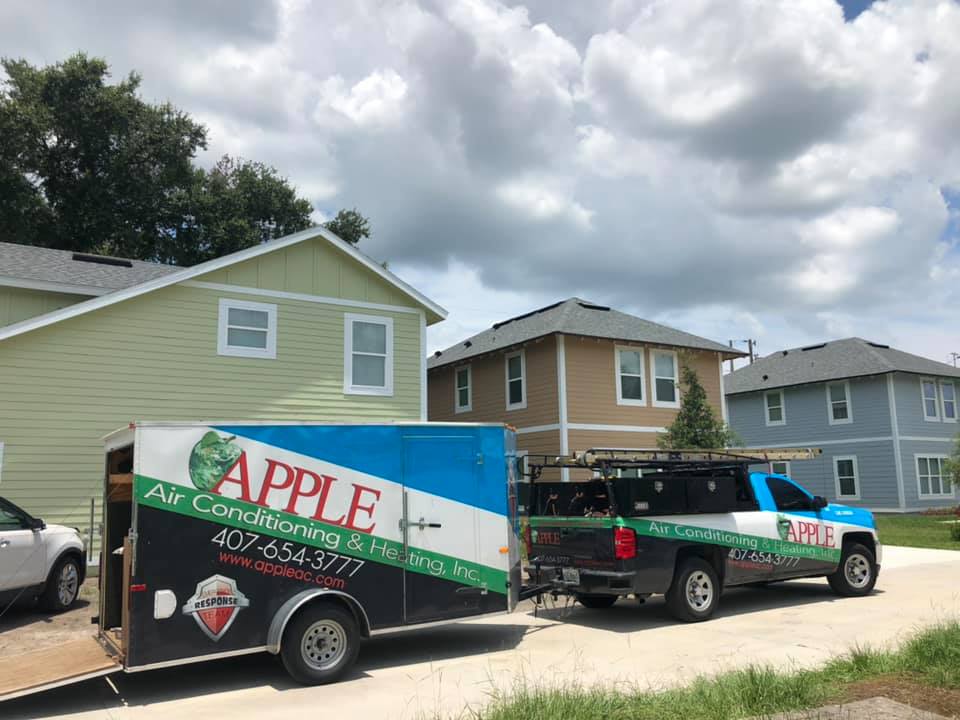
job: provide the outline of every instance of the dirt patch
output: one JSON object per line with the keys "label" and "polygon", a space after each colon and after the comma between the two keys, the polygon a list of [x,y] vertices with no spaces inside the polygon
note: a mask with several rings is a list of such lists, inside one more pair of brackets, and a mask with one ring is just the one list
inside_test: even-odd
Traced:
{"label": "dirt patch", "polygon": [[0,608],[0,656],[5,658],[18,654],[92,636],[97,628],[91,622],[91,618],[97,614],[98,602],[98,592],[96,577],[82,584],[79,599],[68,612],[53,614],[41,610],[31,603],[18,603],[7,609]]}
{"label": "dirt patch", "polygon": [[938,687],[919,683],[906,676],[887,676],[856,682],[844,688],[843,701],[848,702],[882,696],[913,707],[950,718],[960,718],[960,690]]}

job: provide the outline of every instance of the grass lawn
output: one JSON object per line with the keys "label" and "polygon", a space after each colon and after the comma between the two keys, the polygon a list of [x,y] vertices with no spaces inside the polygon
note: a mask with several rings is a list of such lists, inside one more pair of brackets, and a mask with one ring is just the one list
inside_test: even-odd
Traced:
{"label": "grass lawn", "polygon": [[659,692],[636,689],[594,689],[575,686],[559,688],[532,688],[520,682],[510,693],[494,697],[487,708],[472,713],[477,720],[553,720],[557,718],[572,720],[677,720],[695,718],[702,720],[723,720],[763,716],[784,711],[804,709],[881,695],[949,717],[960,712],[960,621],[925,629],[896,650],[857,649],[819,669],[780,673],[768,667],[752,667],[711,678],[701,678],[684,688]]}
{"label": "grass lawn", "polygon": [[944,515],[935,516],[929,515],[894,515],[876,514],[876,520],[880,542],[884,545],[894,545],[915,547],[960,550],[960,540],[951,539],[951,525],[943,522],[956,519],[956,516]]}

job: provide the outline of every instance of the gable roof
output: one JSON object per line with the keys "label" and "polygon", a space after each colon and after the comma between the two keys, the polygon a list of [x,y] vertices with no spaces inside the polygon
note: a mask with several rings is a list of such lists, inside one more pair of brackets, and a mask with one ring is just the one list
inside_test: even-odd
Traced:
{"label": "gable roof", "polygon": [[435,368],[548,335],[558,333],[715,351],[735,358],[745,354],[719,343],[574,297],[495,324],[491,328],[429,357],[428,368]]}
{"label": "gable roof", "polygon": [[88,254],[48,248],[0,242],[0,286],[20,287],[82,295],[97,296],[135,285],[176,272],[182,268],[163,264]]}
{"label": "gable roof", "polygon": [[897,371],[917,374],[956,377],[960,379],[960,368],[892,348],[886,345],[854,337],[776,352],[724,376],[724,388],[727,395],[796,385],[887,373]]}
{"label": "gable roof", "polygon": [[157,278],[59,309],[0,329],[0,341],[46,326],[136,297],[278,250],[317,238],[321,238],[359,262],[422,306],[428,313],[427,320],[429,325],[432,313],[435,319],[446,319],[447,311],[393,274],[371,258],[323,227],[314,227],[187,268],[182,268]]}

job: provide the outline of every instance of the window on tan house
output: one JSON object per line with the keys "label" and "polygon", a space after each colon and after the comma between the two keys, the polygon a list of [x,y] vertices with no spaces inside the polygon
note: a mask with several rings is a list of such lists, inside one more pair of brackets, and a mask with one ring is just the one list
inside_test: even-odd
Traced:
{"label": "window on tan house", "polygon": [[652,350],[651,355],[653,395],[653,406],[658,407],[664,407],[675,408],[680,406],[679,390],[678,361],[676,352],[664,350]]}
{"label": "window on tan house", "polygon": [[516,352],[510,353],[505,356],[506,410],[512,410],[526,408],[525,352],[521,350]]}
{"label": "window on tan house", "polygon": [[615,346],[615,379],[617,390],[617,403],[621,405],[645,405],[644,357],[642,348]]}
{"label": "window on tan house", "polygon": [[455,412],[459,413],[471,411],[472,407],[472,374],[471,365],[460,367],[455,369]]}

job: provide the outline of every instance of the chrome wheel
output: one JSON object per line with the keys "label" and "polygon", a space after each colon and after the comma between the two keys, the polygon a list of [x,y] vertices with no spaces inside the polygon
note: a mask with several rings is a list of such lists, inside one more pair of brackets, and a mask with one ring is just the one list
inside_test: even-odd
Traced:
{"label": "chrome wheel", "polygon": [[344,628],[337,622],[331,619],[325,619],[312,623],[304,633],[301,640],[301,654],[304,662],[313,669],[322,671],[330,669],[338,665],[347,653],[347,634]]}
{"label": "chrome wheel", "polygon": [[848,556],[844,566],[844,575],[849,585],[854,588],[859,589],[868,585],[871,579],[871,566],[869,560],[859,553],[855,553]]}
{"label": "chrome wheel", "polygon": [[74,601],[78,592],[79,580],[79,575],[76,565],[72,562],[68,562],[63,565],[57,580],[57,590],[59,602],[65,607],[71,605]]}
{"label": "chrome wheel", "polygon": [[710,577],[704,571],[698,570],[689,575],[686,585],[686,595],[689,606],[695,610],[701,612],[710,607],[713,601],[714,593],[713,583]]}

